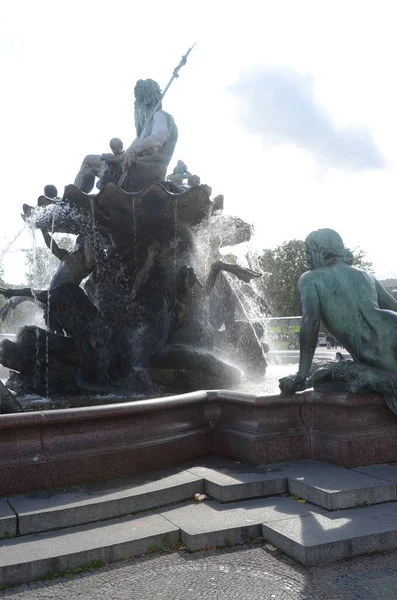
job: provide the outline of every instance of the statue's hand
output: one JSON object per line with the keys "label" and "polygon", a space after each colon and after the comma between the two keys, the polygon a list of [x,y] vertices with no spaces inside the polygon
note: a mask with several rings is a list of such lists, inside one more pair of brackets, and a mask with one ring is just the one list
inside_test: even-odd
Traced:
{"label": "statue's hand", "polygon": [[4,288],[0,287],[0,295],[2,295],[6,298],[10,298],[14,296],[13,289]]}
{"label": "statue's hand", "polygon": [[133,165],[133,164],[137,162],[137,155],[135,151],[133,150],[127,150],[125,154],[125,159],[124,157],[122,168],[123,172],[124,172],[131,169]]}
{"label": "statue's hand", "polygon": [[302,377],[298,372],[296,375],[287,376],[279,380],[279,385],[280,391],[284,394],[290,395],[295,393],[298,391],[302,391],[307,388],[306,382],[306,378]]}
{"label": "statue's hand", "polygon": [[111,153],[105,153],[101,155],[102,159],[109,163],[115,163],[122,162],[124,159],[125,155],[126,154],[122,153],[115,155]]}

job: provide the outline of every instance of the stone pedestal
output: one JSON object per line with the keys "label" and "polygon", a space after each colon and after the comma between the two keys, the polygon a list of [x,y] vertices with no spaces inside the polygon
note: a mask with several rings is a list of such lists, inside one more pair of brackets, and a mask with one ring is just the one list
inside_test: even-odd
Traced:
{"label": "stone pedestal", "polygon": [[164,398],[82,408],[13,414],[0,416],[0,496],[40,489],[64,487],[77,483],[111,479],[179,463],[215,452],[250,464],[263,464],[310,459],[351,467],[397,461],[397,418],[388,408],[381,397],[374,394],[353,395],[341,392],[318,391],[284,397],[279,395],[255,396],[238,392],[216,391],[194,393]]}
{"label": "stone pedestal", "polygon": [[312,391],[292,396],[259,396],[255,397],[231,392],[219,392],[218,397],[221,403],[221,412],[215,431],[216,448],[219,453],[255,464],[262,464],[292,460],[313,459],[335,464],[339,464],[349,468],[364,465],[397,461],[397,418],[386,405],[382,397],[376,394],[367,394],[355,395],[344,392]]}

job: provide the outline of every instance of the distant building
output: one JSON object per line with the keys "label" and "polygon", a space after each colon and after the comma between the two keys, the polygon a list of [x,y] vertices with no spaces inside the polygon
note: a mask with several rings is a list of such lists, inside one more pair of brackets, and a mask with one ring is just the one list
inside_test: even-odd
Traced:
{"label": "distant building", "polygon": [[380,282],[383,286],[393,297],[397,299],[397,279],[389,278],[391,279],[381,280]]}

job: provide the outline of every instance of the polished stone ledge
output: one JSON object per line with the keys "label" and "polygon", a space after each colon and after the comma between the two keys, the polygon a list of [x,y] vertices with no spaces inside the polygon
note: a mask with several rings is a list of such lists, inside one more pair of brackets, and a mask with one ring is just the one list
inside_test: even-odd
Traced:
{"label": "polished stone ledge", "polygon": [[266,464],[283,461],[313,459],[350,467],[397,461],[397,419],[387,407],[381,397],[375,394],[354,395],[345,393],[308,392],[291,396],[269,395],[253,395],[232,391],[201,391],[162,398],[88,407],[6,415],[0,415],[0,496],[36,490],[59,488],[78,483],[118,478],[179,463],[215,452],[250,464]]}

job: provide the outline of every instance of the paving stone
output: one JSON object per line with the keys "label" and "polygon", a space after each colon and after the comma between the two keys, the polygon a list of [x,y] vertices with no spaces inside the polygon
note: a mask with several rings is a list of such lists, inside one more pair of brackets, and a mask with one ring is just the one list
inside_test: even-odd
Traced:
{"label": "paving stone", "polygon": [[34,534],[0,542],[0,585],[8,586],[23,582],[33,581],[48,573],[63,572],[78,566],[89,565],[93,560],[100,561],[105,564],[121,560],[129,556],[133,556],[161,549],[177,542],[179,538],[179,529],[161,516],[151,514],[143,517],[126,517],[109,522],[92,525],[87,525],[49,533]]}
{"label": "paving stone", "polygon": [[330,513],[320,513],[272,522],[265,523],[262,527],[263,536],[276,547],[303,564],[308,565],[324,564],[365,553],[383,551],[397,548],[397,502],[361,508],[352,509]]}
{"label": "paving stone", "polygon": [[7,502],[4,498],[0,498],[0,538],[15,536],[17,532],[17,519],[14,513],[11,509]]}
{"label": "paving stone", "polygon": [[287,478],[277,466],[270,467],[266,465],[251,465],[218,456],[201,458],[186,464],[190,472],[205,479],[205,493],[221,502],[234,502],[240,500],[281,494],[287,492]]}
{"label": "paving stone", "polygon": [[375,504],[397,500],[396,487],[393,483],[371,476],[341,467],[316,461],[301,461],[292,464],[287,468],[288,488],[290,493],[301,497],[328,510],[337,510],[354,507],[363,504]]}
{"label": "paving stone", "polygon": [[354,469],[354,470],[364,474],[382,479],[396,483],[397,483],[397,463],[387,463],[383,464],[373,465],[358,467]]}
{"label": "paving stone", "polygon": [[181,472],[175,469],[165,469],[147,473],[141,476],[134,476],[99,484],[90,484],[72,487],[65,490],[42,492],[10,497],[9,501],[18,515],[19,519],[19,533],[23,535],[36,532],[48,531],[59,528],[68,527],[121,516],[179,502],[193,497],[195,493],[200,493],[204,491],[204,481],[198,476],[189,472]]}
{"label": "paving stone", "polygon": [[182,540],[189,550],[194,551],[215,546],[229,546],[246,543],[247,541],[261,536],[261,523],[296,517],[296,515],[308,515],[325,511],[308,503],[300,504],[286,497],[272,497],[227,504],[220,504],[214,501],[200,502],[190,502],[177,506],[157,510],[158,513],[180,528]]}

